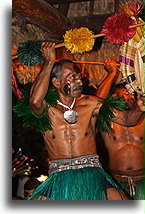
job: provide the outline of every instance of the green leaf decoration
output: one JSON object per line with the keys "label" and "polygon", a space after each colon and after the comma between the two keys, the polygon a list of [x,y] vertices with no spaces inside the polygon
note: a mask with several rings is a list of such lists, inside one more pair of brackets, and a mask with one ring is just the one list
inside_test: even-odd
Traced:
{"label": "green leaf decoration", "polygon": [[20,44],[18,48],[18,59],[25,65],[29,66],[33,66],[39,63],[43,63],[44,61],[44,59],[40,50],[41,48],[42,41],[40,40],[34,41],[30,40],[26,42]]}
{"label": "green leaf decoration", "polygon": [[43,114],[38,116],[32,112],[30,108],[29,97],[30,91],[30,87],[29,87],[21,92],[23,97],[13,108],[14,112],[18,114],[16,115],[21,118],[25,127],[29,127],[32,129],[34,129],[39,132],[51,131],[53,125],[48,113],[48,108],[52,107],[50,106],[54,106],[57,104],[58,94],[56,90],[52,87],[51,86],[45,98],[45,99],[49,106],[50,107],[46,108]]}
{"label": "green leaf decoration", "polygon": [[120,111],[125,111],[127,106],[126,104],[128,104],[121,98],[123,97],[113,97],[110,93],[108,97],[108,98],[104,99],[106,100],[101,101],[99,101],[103,104],[100,109],[99,113],[97,117],[96,125],[99,131],[102,132],[106,132],[111,133],[111,128],[110,130],[109,124],[110,120],[115,117],[114,112],[113,114],[113,109],[116,109]]}

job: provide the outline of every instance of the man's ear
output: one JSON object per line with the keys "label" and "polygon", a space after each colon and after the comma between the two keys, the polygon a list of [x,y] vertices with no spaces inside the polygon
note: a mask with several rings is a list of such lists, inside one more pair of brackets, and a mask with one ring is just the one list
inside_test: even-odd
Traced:
{"label": "man's ear", "polygon": [[54,88],[59,88],[60,86],[60,79],[59,79],[55,77],[52,79],[52,84],[56,87]]}

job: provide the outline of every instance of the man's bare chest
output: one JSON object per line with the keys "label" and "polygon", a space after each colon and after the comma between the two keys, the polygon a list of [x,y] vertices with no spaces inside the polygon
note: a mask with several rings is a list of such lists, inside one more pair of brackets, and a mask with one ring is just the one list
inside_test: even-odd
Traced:
{"label": "man's bare chest", "polygon": [[137,144],[135,145],[141,144],[143,143],[143,139],[144,133],[142,125],[131,127],[124,127],[117,124],[113,124],[112,128],[112,132],[110,140],[117,142],[115,143],[128,144],[126,143],[131,144]]}

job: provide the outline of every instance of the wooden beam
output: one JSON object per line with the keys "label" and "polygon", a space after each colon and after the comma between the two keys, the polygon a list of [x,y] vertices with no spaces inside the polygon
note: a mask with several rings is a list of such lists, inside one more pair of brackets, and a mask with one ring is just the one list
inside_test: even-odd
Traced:
{"label": "wooden beam", "polygon": [[92,15],[93,15],[94,7],[94,1],[91,1],[90,3],[89,16]]}
{"label": "wooden beam", "polygon": [[58,11],[63,14],[63,15],[67,17],[68,12],[69,8],[69,5],[71,4],[67,3],[65,4],[60,4],[58,7]]}
{"label": "wooden beam", "polygon": [[88,1],[95,1],[93,0],[44,0],[47,2],[52,5],[54,4],[58,4],[71,3],[83,2]]}
{"label": "wooden beam", "polygon": [[119,9],[119,0],[114,0],[114,12],[117,13]]}
{"label": "wooden beam", "polygon": [[69,20],[55,9],[55,8],[50,5],[43,0],[13,0],[12,9],[14,11],[29,19],[33,21],[33,23],[41,27],[42,27],[49,32],[52,32],[55,36],[59,38],[63,36],[66,30],[70,29],[71,28],[71,24]]}
{"label": "wooden beam", "polygon": [[114,15],[112,14],[104,14],[102,15],[97,15],[89,16],[77,17],[69,18],[70,22],[72,22],[73,26],[74,27],[78,28],[82,27],[86,27],[90,29],[95,30],[96,33],[100,33],[102,29],[105,22],[109,16]]}

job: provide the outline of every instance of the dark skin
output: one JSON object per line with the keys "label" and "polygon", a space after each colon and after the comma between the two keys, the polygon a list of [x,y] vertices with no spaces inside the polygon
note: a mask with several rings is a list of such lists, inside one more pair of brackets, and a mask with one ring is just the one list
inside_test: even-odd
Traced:
{"label": "dark skin", "polygon": [[[129,127],[137,125],[141,118],[143,114],[144,110],[144,100],[143,96],[139,96],[141,97],[135,101],[133,108],[127,111],[119,111],[114,109],[115,119],[114,117],[111,121],[120,125],[127,127]],[[105,99],[106,97],[106,87],[109,87],[109,90],[111,85],[114,81],[110,76],[111,69],[110,66],[113,66],[113,69],[115,69],[115,64],[114,60],[108,60],[111,61],[109,65],[108,63],[107,66],[105,61],[105,69],[107,70],[108,74],[107,78],[101,83],[97,90],[96,95],[98,97],[102,99]],[[128,105],[131,105],[132,101],[132,95],[129,96],[129,101],[127,95],[125,97],[125,95],[127,92],[127,90],[125,90],[124,96],[124,100],[127,102],[129,102]],[[118,91],[118,96],[121,96],[122,93],[122,89],[120,94]],[[118,73],[116,70],[116,74]],[[114,80],[116,78],[115,76]]]}
{"label": "dark skin", "polygon": [[[63,115],[66,109],[59,104],[56,106],[49,109],[49,114],[53,123],[53,130],[43,133],[44,139],[47,146],[47,150],[51,161],[52,160],[56,160],[73,158],[85,155],[96,154],[97,150],[96,146],[96,142],[95,135],[96,137],[95,124],[97,115],[101,106],[100,101],[99,103],[100,98],[94,96],[86,95],[81,95],[81,88],[82,84],[81,77],[81,73],[76,72],[73,67],[73,64],[69,63],[65,63],[62,68],[61,75],[59,78],[53,78],[52,82],[59,94],[59,101],[68,106],[70,106],[76,97],[75,105],[72,109],[78,113],[78,119],[77,123],[73,124],[69,124],[64,120]],[[50,75],[54,62],[55,57],[55,53],[54,44],[46,42],[42,44],[42,50],[45,61],[44,67],[35,81],[31,89],[30,104],[32,110],[35,114],[40,115],[42,114],[47,105],[44,98],[48,90],[49,85]],[[115,61],[107,62],[106,60],[105,65],[111,72],[105,80],[107,82],[104,93],[107,95],[110,89],[111,84],[116,74],[117,70],[117,66]],[[109,200],[118,200],[127,199],[125,195],[114,188],[111,188],[107,190]],[[113,62],[113,65],[110,63]]]}
{"label": "dark skin", "polygon": [[[65,63],[62,68],[61,77],[59,78],[53,78],[52,82],[55,87],[58,91],[59,95],[59,99],[64,105],[70,106],[76,97],[76,101],[73,110],[77,112],[79,117],[78,122],[74,124],[70,124],[65,121],[63,115],[66,109],[60,105],[58,105],[49,109],[49,114],[53,123],[53,130],[43,133],[44,137],[47,147],[50,160],[63,159],[68,158],[72,158],[92,154],[96,154],[95,124],[98,112],[101,105],[98,97],[85,95],[81,95],[81,91],[80,87],[82,86],[81,73],[76,72],[73,67],[73,63]],[[36,115],[41,115],[46,107],[46,102],[44,98],[47,92],[49,86],[48,84],[50,77],[50,73],[53,66],[55,57],[55,53],[54,44],[48,43],[44,43],[42,47],[43,54],[46,60],[44,67],[37,79],[35,81],[32,87],[31,92],[30,102],[31,108]],[[109,62],[106,61],[106,66],[108,65],[109,69],[113,71],[110,73],[108,86],[110,85],[116,74],[117,66],[111,66]],[[108,94],[110,87],[106,87],[105,93]],[[67,84],[70,87],[66,87]]]}
{"label": "dark skin", "polygon": [[[114,122],[111,122],[112,133],[109,136],[107,133],[103,133],[103,131],[101,134],[104,140],[104,142],[109,154],[109,167],[111,170],[115,170],[124,172],[124,174],[134,175],[134,171],[139,170],[144,168],[144,139],[143,141],[144,135],[144,117],[143,114],[140,120],[137,125],[130,127],[125,127],[118,124]],[[121,96],[127,101],[130,108],[134,108],[136,104],[136,100],[134,99],[134,95],[130,95],[125,88],[121,88],[116,91],[116,96]]]}

